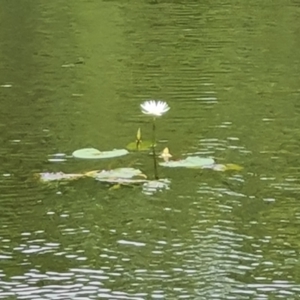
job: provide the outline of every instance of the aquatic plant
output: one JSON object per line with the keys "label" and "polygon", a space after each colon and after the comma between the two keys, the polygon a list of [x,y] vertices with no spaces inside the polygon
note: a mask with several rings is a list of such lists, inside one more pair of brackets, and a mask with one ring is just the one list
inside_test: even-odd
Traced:
{"label": "aquatic plant", "polygon": [[[61,172],[52,173],[48,172],[36,174],[41,182],[51,183],[58,181],[66,182],[83,178],[93,178],[99,182],[108,184],[112,187],[109,189],[116,189],[123,185],[127,186],[142,185],[142,192],[149,195],[162,190],[168,189],[171,182],[169,179],[159,179],[157,167],[156,142],[156,118],[160,117],[171,109],[166,102],[162,101],[149,100],[142,103],[140,106],[142,113],[151,117],[152,123],[152,141],[142,141],[142,133],[139,127],[136,134],[136,140],[127,145],[127,149],[114,149],[110,151],[103,151],[93,148],[84,148],[76,150],[72,154],[73,158],[90,160],[99,159],[106,159],[120,157],[128,154],[130,149],[139,151],[152,149],[154,172],[154,180],[149,180],[145,174],[143,174],[141,170],[130,167],[125,167],[112,169],[96,170],[80,173],[69,174]],[[168,147],[165,147],[158,157],[164,160],[158,164],[163,167],[174,168],[203,169],[210,169],[216,171],[226,171],[230,170],[237,171],[242,170],[241,166],[234,164],[217,164],[213,158],[208,157],[190,156],[180,159],[173,159]],[[48,160],[52,162],[62,162],[66,160],[67,156],[63,154],[63,159],[59,158],[62,154],[56,154],[54,158]]]}
{"label": "aquatic plant", "polygon": [[147,141],[142,140],[142,135],[141,130],[142,129],[138,128],[136,136],[136,140],[134,142],[130,142],[126,147],[128,150],[135,151],[133,150],[140,151],[144,151],[149,149],[152,147],[152,143],[153,142],[145,140]]}
{"label": "aquatic plant", "polygon": [[157,181],[159,179],[157,165],[156,154],[155,150],[156,140],[156,124],[155,126],[156,117],[159,117],[166,113],[170,108],[166,102],[162,101],[149,100],[144,102],[140,105],[143,114],[144,114],[148,115],[152,117],[152,149],[154,168],[154,176]]}
{"label": "aquatic plant", "polygon": [[99,151],[98,149],[92,148],[82,148],[84,149],[80,149],[73,152],[72,156],[76,158],[87,159],[99,159],[112,158],[122,156],[128,154],[128,151],[125,149],[114,149],[110,151]]}

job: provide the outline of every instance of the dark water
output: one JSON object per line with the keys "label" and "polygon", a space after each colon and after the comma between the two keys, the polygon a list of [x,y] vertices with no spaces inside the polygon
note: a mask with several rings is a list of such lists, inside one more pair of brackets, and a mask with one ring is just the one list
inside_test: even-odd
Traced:
{"label": "dark water", "polygon": [[[30,1],[2,0],[0,14],[0,217],[0,299],[298,299],[300,293],[299,228],[300,122],[299,87],[300,60],[298,52],[300,41],[299,29],[300,1],[184,1]],[[69,156],[76,149],[90,147],[106,150],[123,147],[135,138],[136,128],[141,127],[145,139],[151,135],[151,126],[139,109],[139,103],[148,98],[165,99],[171,107],[170,112],[157,121],[158,151],[168,146],[176,159],[190,155],[212,156],[220,163],[235,163],[245,167],[241,172],[215,172],[211,170],[160,169],[160,175],[171,180],[170,190],[147,196],[138,187],[113,190],[90,179],[47,185],[33,179],[33,174],[46,171],[81,172],[89,170],[133,166],[152,177],[152,161],[145,153],[135,153],[115,160],[79,161]],[[50,161],[55,153],[67,154],[61,162]]]}

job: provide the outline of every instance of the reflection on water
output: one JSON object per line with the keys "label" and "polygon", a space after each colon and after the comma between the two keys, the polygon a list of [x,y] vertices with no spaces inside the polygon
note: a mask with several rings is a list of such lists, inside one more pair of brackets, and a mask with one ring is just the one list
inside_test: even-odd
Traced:
{"label": "reflection on water", "polygon": [[[70,4],[60,0],[54,3],[6,1],[0,13],[0,106],[0,195],[1,215],[0,238],[0,299],[271,299],[295,299],[300,294],[299,263],[299,215],[298,211],[299,173],[299,59],[297,55],[299,4],[294,2],[287,5],[254,1],[250,4],[234,1],[230,4],[180,1],[146,1],[137,4],[114,1],[83,1]],[[157,121],[158,151],[169,146],[175,159],[196,155],[213,158],[220,164],[232,163],[244,166],[241,172],[216,172],[209,170],[160,168],[160,177],[170,179],[170,188],[147,196],[139,187],[112,189],[102,183],[87,179],[63,183],[42,184],[33,177],[36,172],[82,172],[120,167],[135,167],[152,177],[152,161],[148,153],[132,153],[117,160],[83,161],[73,159],[70,155],[74,150],[86,147],[108,150],[123,147],[134,139],[137,128],[141,127],[145,141],[151,137],[151,124],[139,112],[139,103],[146,98],[165,99],[171,107],[170,112]]]}

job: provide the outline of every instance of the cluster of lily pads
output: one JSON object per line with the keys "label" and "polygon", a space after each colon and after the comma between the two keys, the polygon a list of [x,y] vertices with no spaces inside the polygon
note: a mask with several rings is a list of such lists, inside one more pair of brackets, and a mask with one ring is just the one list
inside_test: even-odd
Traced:
{"label": "cluster of lily pads", "polygon": [[240,166],[232,164],[228,164],[224,165],[216,163],[213,158],[209,158],[196,156],[189,156],[183,159],[177,160],[173,160],[168,148],[165,148],[158,157],[163,161],[157,163],[157,156],[155,151],[156,145],[156,139],[155,134],[156,128],[155,124],[156,118],[161,116],[167,112],[170,108],[166,102],[150,100],[144,102],[141,106],[142,113],[152,117],[153,133],[152,141],[142,141],[141,130],[137,131],[136,141],[127,145],[127,149],[114,149],[111,151],[100,151],[94,148],[85,148],[77,150],[72,153],[72,157],[79,159],[108,159],[123,156],[129,154],[129,150],[142,151],[152,149],[152,154],[154,166],[154,180],[149,179],[138,169],[127,167],[110,170],[99,170],[82,173],[68,174],[61,172],[51,173],[47,172],[38,174],[39,178],[42,182],[65,181],[89,177],[101,182],[110,184],[113,188],[125,185],[142,185],[143,192],[147,194],[152,194],[157,191],[164,189],[168,189],[170,184],[170,179],[159,179],[157,165],[164,167],[175,168],[187,168],[210,169],[218,171],[235,170],[241,170]]}

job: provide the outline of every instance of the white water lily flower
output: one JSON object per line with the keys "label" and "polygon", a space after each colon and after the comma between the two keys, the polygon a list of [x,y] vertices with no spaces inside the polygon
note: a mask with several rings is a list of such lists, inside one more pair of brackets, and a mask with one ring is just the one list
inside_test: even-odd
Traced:
{"label": "white water lily flower", "polygon": [[142,113],[155,117],[157,117],[161,116],[167,112],[170,108],[166,102],[162,101],[148,100],[150,101],[145,101],[145,102],[141,104],[141,107]]}

